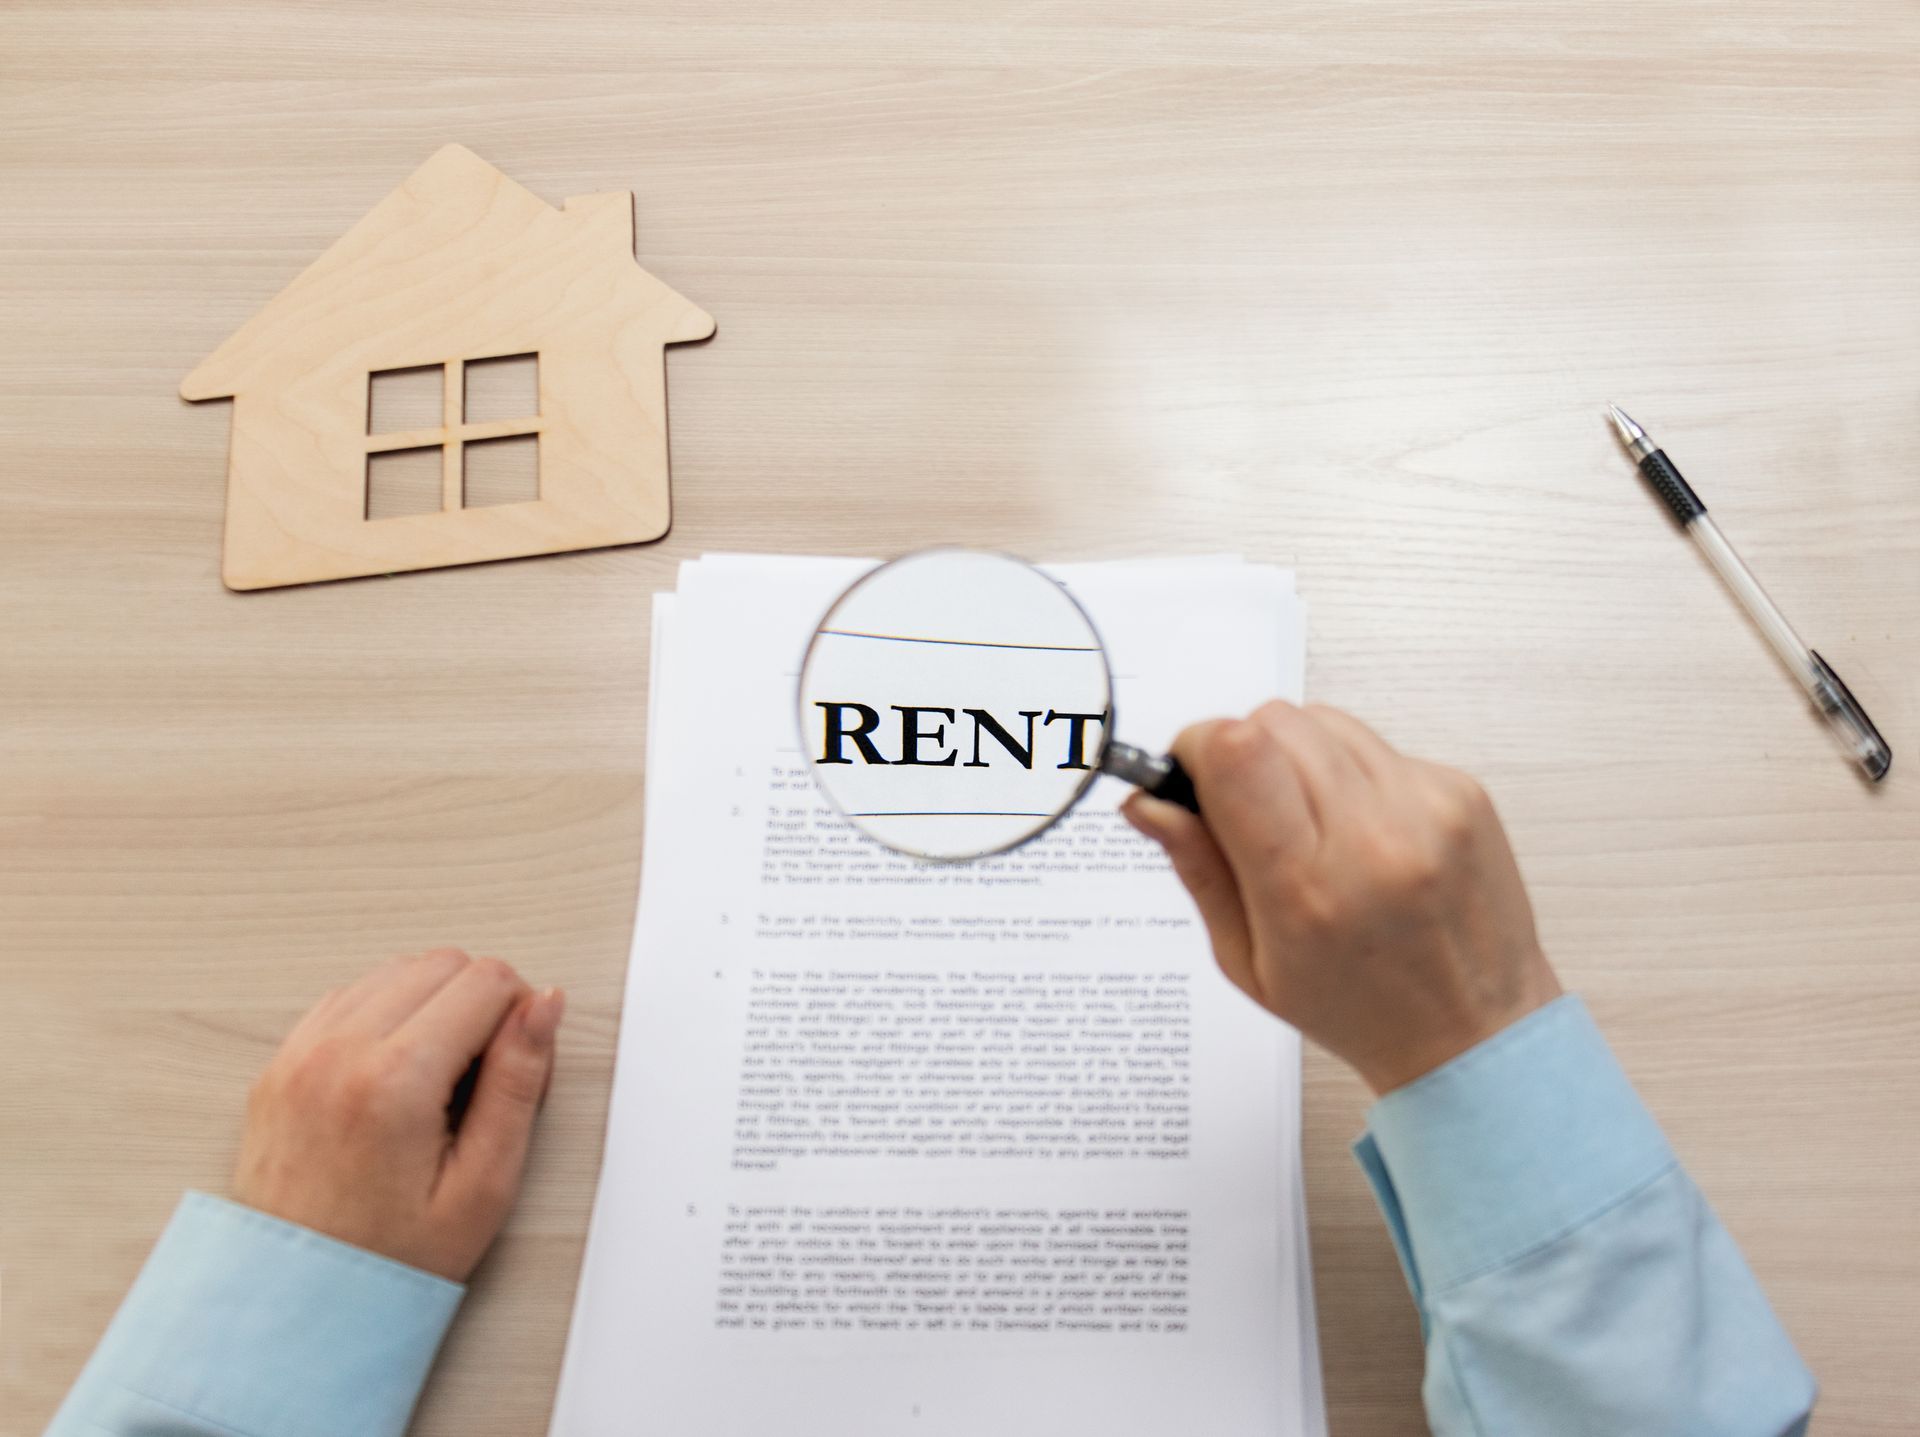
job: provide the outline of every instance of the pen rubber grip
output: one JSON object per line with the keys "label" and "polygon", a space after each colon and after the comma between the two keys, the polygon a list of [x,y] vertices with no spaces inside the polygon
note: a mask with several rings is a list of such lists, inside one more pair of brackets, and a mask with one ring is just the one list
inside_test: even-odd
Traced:
{"label": "pen rubber grip", "polygon": [[1706,507],[1662,450],[1655,449],[1640,461],[1639,468],[1647,484],[1665,505],[1676,521],[1683,527],[1692,520],[1706,513]]}

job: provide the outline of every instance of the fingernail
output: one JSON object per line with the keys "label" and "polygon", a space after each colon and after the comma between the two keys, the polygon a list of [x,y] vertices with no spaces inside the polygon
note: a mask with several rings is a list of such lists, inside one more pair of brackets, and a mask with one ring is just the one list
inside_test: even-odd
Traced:
{"label": "fingernail", "polygon": [[549,987],[534,998],[527,1008],[523,1023],[528,1037],[538,1049],[552,1046],[565,1009],[566,997],[564,991],[556,987]]}

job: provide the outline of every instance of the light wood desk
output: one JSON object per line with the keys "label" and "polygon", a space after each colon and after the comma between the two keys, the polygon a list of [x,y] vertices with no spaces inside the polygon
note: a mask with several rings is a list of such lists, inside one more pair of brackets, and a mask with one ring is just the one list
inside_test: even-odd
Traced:
{"label": "light wood desk", "polygon": [[[1395,742],[1483,774],[1506,814],[1563,976],[1586,994],[1826,1385],[1824,1432],[1911,1433],[1920,1423],[1910,1346],[1920,1315],[1920,187],[1920,13],[1910,4],[1297,3],[812,4],[809,17],[721,0],[385,5],[8,4],[0,17],[0,1124],[1,1430],[39,1431],[184,1187],[225,1181],[245,1085],[299,1009],[382,954],[444,941],[507,957],[576,997],[526,1195],[444,1354],[417,1428],[462,1437],[543,1432],[592,1191],[640,856],[648,594],[706,548],[882,553],[948,540],[1059,558],[1238,549],[1294,567],[1311,606],[1310,693],[1368,716]],[[671,358],[676,528],[657,546],[240,596],[217,580],[227,409],[178,401],[179,376],[435,147],[460,139],[545,197],[634,187],[643,262],[719,318],[719,338]],[[1346,1142],[1362,1120],[1362,1090],[1318,1057],[1308,1070],[1307,1162],[1329,1401],[1339,1437],[1419,1432],[1417,1324]],[[1899,755],[1884,792],[1866,793],[1696,555],[1672,533],[1602,426],[1610,398],[1655,429],[1792,616],[1853,683]]]}

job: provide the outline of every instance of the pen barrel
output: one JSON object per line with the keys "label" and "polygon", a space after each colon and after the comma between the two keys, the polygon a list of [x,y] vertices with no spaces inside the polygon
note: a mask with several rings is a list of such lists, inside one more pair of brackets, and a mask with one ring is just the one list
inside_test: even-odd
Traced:
{"label": "pen barrel", "polygon": [[1706,514],[1706,507],[1662,450],[1655,449],[1639,461],[1639,469],[1645,481],[1681,526],[1685,527],[1693,520]]}
{"label": "pen barrel", "polygon": [[1686,524],[1686,532],[1697,544],[1786,667],[1810,695],[1814,693],[1821,677],[1811,651],[1725,538],[1711,517],[1702,511]]}

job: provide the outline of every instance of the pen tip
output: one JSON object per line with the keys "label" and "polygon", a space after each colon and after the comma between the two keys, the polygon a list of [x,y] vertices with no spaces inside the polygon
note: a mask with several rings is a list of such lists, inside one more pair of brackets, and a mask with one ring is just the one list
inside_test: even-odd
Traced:
{"label": "pen tip", "polygon": [[1623,441],[1629,443],[1646,438],[1645,432],[1635,421],[1616,405],[1610,403],[1608,407],[1609,415]]}

